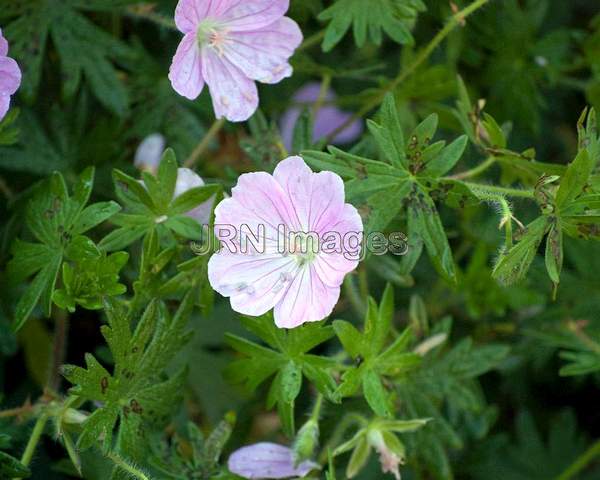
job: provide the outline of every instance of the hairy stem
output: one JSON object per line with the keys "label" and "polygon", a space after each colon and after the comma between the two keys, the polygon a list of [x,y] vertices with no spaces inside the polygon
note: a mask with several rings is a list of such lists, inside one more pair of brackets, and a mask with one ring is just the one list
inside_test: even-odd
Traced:
{"label": "hairy stem", "polygon": [[188,168],[192,168],[204,152],[208,147],[210,143],[217,135],[225,124],[225,118],[220,118],[215,121],[210,128],[200,143],[196,147],[186,161],[185,160],[184,166]]}
{"label": "hairy stem", "polygon": [[114,452],[111,452],[106,456],[111,460],[120,468],[135,478],[141,480],[151,480],[151,478],[144,473],[133,465],[129,463]]}
{"label": "hairy stem", "polygon": [[596,457],[600,454],[600,439],[593,444],[581,455],[560,475],[555,480],[569,480],[575,477],[579,473]]}
{"label": "hairy stem", "polygon": [[496,186],[494,185],[480,184],[468,182],[465,182],[466,185],[473,190],[476,195],[479,191],[485,194],[499,195],[533,199],[534,198],[534,194],[533,190],[527,190],[515,188]]}
{"label": "hairy stem", "polygon": [[403,70],[369,102],[365,105],[354,115],[327,137],[328,142],[329,142],[348,127],[356,120],[362,117],[380,104],[388,93],[394,90],[417,70],[429,57],[440,43],[458,26],[462,24],[467,17],[492,0],[476,0],[467,7],[451,16],[446,24],[420,52],[416,56],[412,62]]}
{"label": "hairy stem", "polygon": [[318,393],[311,415],[311,420],[317,421],[319,420],[322,407],[323,403],[323,395],[320,393]]}

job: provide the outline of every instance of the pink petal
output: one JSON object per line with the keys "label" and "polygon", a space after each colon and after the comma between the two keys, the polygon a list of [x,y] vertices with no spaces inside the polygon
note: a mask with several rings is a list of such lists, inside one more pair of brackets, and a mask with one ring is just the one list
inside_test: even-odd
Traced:
{"label": "pink petal", "polygon": [[203,75],[210,90],[216,117],[220,118],[224,117],[233,122],[239,122],[247,120],[258,109],[258,93],[254,81],[250,79],[238,68],[230,62],[227,58],[221,57],[210,48],[204,48],[203,53]]}
{"label": "pink petal", "polygon": [[294,477],[304,477],[312,470],[319,468],[314,462],[308,461],[303,462],[299,465],[295,466],[293,451],[289,448],[278,444],[264,442],[241,448],[232,453],[228,460],[228,469],[233,473],[247,479],[280,479]]}
{"label": "pink petal", "polygon": [[180,0],[175,10],[175,22],[178,29],[184,33],[196,32],[199,23],[213,12],[215,5],[219,3],[219,0]]}
{"label": "pink petal", "polygon": [[275,324],[280,328],[296,328],[304,323],[322,320],[331,313],[339,298],[340,292],[340,287],[330,287],[324,284],[313,266],[299,270],[287,289],[283,299],[275,306],[274,313]]}
{"label": "pink petal", "polygon": [[222,0],[220,7],[215,11],[216,15],[226,22],[227,26],[230,31],[248,31],[260,29],[273,23],[282,17],[287,11],[289,7],[289,0]]}
{"label": "pink petal", "polygon": [[181,95],[191,100],[197,99],[204,86],[204,81],[202,71],[203,64],[195,32],[191,32],[186,34],[179,45],[171,65],[169,73],[169,79],[175,91]]}
{"label": "pink petal", "polygon": [[8,54],[8,50],[9,46],[7,41],[4,37],[2,33],[2,29],[0,29],[0,56],[5,56]]}
{"label": "pink petal", "polygon": [[0,94],[11,95],[15,93],[19,87],[21,82],[21,72],[17,63],[14,59],[7,57],[0,57]]}
{"label": "pink petal", "polygon": [[8,111],[10,106],[10,96],[8,95],[4,95],[0,94],[0,121],[2,120]]}
{"label": "pink petal", "polygon": [[277,165],[273,175],[276,180],[287,194],[297,216],[300,227],[305,233],[311,231],[320,234],[325,227],[336,221],[342,213],[344,206],[344,187],[342,179],[332,172],[313,173],[301,157],[295,156],[284,160]]}
{"label": "pink petal", "polygon": [[284,16],[272,24],[257,31],[250,31],[232,32],[228,34],[228,42],[224,45],[224,55],[250,78],[265,83],[276,83],[292,75],[292,68],[288,61],[302,41],[303,37],[299,27],[294,21]]}
{"label": "pink petal", "polygon": [[208,275],[211,286],[220,294],[230,298],[232,309],[237,312],[248,315],[257,316],[264,314],[275,306],[285,293],[285,287],[292,278],[290,273],[295,267],[296,263],[294,259],[277,254],[251,255],[233,254],[224,250],[212,256],[208,265]]}
{"label": "pink petal", "polygon": [[[238,234],[243,230],[243,226],[248,229],[256,235],[260,234],[259,225],[263,228],[266,244],[266,248],[276,252],[277,242],[282,230],[280,226],[288,226],[293,225],[291,216],[292,208],[287,197],[277,182],[269,174],[262,172],[243,174],[239,177],[237,186],[232,189],[232,197],[219,203],[215,211],[215,225],[231,225]],[[215,228],[215,234],[219,237],[218,228]]]}

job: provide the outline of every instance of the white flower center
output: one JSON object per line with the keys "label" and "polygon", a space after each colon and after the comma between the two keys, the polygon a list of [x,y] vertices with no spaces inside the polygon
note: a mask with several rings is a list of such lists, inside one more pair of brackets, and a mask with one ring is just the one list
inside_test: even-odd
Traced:
{"label": "white flower center", "polygon": [[310,265],[315,259],[319,251],[319,238],[316,233],[292,232],[289,237],[289,242],[287,246],[287,252],[292,255],[293,255],[299,266],[303,266]]}
{"label": "white flower center", "polygon": [[197,39],[198,43],[201,47],[206,45],[216,50],[219,55],[223,55],[223,46],[227,43],[228,39],[227,35],[228,31],[224,26],[215,20],[206,19],[199,23],[197,30]]}

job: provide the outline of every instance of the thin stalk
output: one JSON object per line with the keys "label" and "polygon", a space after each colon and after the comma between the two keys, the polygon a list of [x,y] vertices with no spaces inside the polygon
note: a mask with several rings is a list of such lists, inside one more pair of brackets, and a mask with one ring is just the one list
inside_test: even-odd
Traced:
{"label": "thin stalk", "polygon": [[314,421],[318,421],[320,417],[322,407],[323,403],[323,395],[319,392],[315,401],[315,406],[314,404],[310,419]]}
{"label": "thin stalk", "polygon": [[153,6],[142,5],[140,6],[134,6],[130,7],[127,11],[127,15],[133,17],[150,21],[158,25],[171,29],[175,29],[177,28],[173,19],[162,15],[155,12]]}
{"label": "thin stalk", "polygon": [[210,143],[216,136],[221,130],[225,123],[225,118],[220,118],[215,121],[210,128],[200,143],[196,147],[186,161],[185,160],[184,166],[188,168],[192,168],[210,144]]}
{"label": "thin stalk", "polygon": [[301,51],[312,47],[317,44],[324,38],[325,34],[325,30],[324,29],[312,35],[304,40],[302,44],[298,47],[297,51]]}
{"label": "thin stalk", "polygon": [[106,456],[111,460],[120,468],[135,478],[139,480],[152,480],[146,474],[134,466],[130,464],[122,458],[115,453],[111,452]]}
{"label": "thin stalk", "polygon": [[526,190],[514,188],[483,184],[474,183],[468,182],[464,183],[476,193],[479,191],[485,193],[510,196],[514,197],[534,199],[534,194],[533,190]]}
{"label": "thin stalk", "polygon": [[365,105],[354,115],[347,121],[327,137],[328,143],[341,132],[350,126],[353,122],[362,117],[380,104],[388,93],[394,90],[417,70],[429,57],[440,43],[458,26],[464,24],[465,19],[491,0],[476,0],[467,7],[451,16],[447,23],[417,55],[412,62],[402,71],[386,86],[380,91],[378,95]]}
{"label": "thin stalk", "polygon": [[[31,462],[34,453],[42,435],[46,424],[48,420],[48,416],[46,413],[42,413],[38,418],[35,424],[32,432],[27,444],[24,452],[21,458],[21,462],[24,466],[28,466]],[[18,480],[19,477],[13,480]]]}
{"label": "thin stalk", "polygon": [[67,342],[68,328],[68,313],[62,309],[57,309],[54,316],[55,322],[55,329],[53,345],[52,362],[48,380],[48,387],[51,391],[58,392],[60,388],[62,378],[60,374],[60,369],[65,359]]}
{"label": "thin stalk", "polygon": [[555,480],[569,480],[575,477],[579,473],[586,468],[591,461],[600,454],[600,439],[593,444],[581,455],[560,475]]}
{"label": "thin stalk", "polygon": [[496,161],[496,157],[490,156],[483,162],[477,166],[469,170],[447,177],[450,179],[461,180],[478,176],[492,166]]}

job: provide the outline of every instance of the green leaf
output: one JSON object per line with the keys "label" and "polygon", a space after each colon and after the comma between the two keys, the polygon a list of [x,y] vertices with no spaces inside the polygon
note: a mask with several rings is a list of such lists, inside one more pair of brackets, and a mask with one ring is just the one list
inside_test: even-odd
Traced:
{"label": "green leaf", "polygon": [[173,215],[188,212],[202,203],[206,201],[214,195],[218,194],[221,188],[220,185],[214,184],[216,185],[207,185],[193,188],[175,198],[169,208],[169,214]]}
{"label": "green leaf", "polygon": [[73,228],[73,233],[78,235],[86,232],[97,226],[110,218],[121,210],[121,207],[115,202],[109,201],[107,202],[101,202],[93,204],[83,210]]}
{"label": "green leaf", "polygon": [[362,0],[337,0],[334,4],[320,14],[318,18],[323,21],[331,20],[326,30],[322,48],[325,52],[331,50],[344,36],[352,25],[355,42],[360,48],[365,45],[368,35],[370,42],[380,46],[382,39],[382,30],[395,41],[402,44],[412,43],[413,40],[409,30],[411,24],[419,12],[425,11],[425,4],[420,0],[373,0],[366,9]]}
{"label": "green leaf", "polygon": [[366,439],[367,438],[362,437],[354,449],[346,469],[346,476],[350,479],[356,476],[365,466],[367,462],[371,452],[371,448]]}
{"label": "green leaf", "polygon": [[71,390],[71,394],[88,401],[101,402],[101,406],[85,421],[78,443],[81,449],[87,449],[102,437],[105,450],[110,446],[115,423],[120,419],[120,430],[133,423],[141,427],[147,424],[162,424],[178,403],[186,375],[182,372],[165,380],[162,374],[165,367],[188,341],[191,335],[184,330],[193,305],[193,295],[190,291],[182,301],[174,316],[170,317],[165,307],[154,301],[149,304],[135,330],[131,329],[131,313],[115,300],[105,299],[104,307],[108,318],[108,324],[101,329],[113,356],[115,367],[112,375],[91,355],[86,355],[86,369],[66,364],[62,373],[74,386]]}
{"label": "green leaf", "polygon": [[430,161],[426,162],[423,172],[424,175],[430,175],[434,177],[439,177],[444,175],[454,167],[463,154],[469,139],[466,135],[462,135],[455,140]]}
{"label": "green leaf", "polygon": [[548,221],[546,217],[540,217],[528,225],[526,232],[518,243],[507,252],[502,253],[492,272],[493,277],[505,284],[511,284],[522,280],[526,275],[537,252],[539,246],[548,228]]}
{"label": "green leaf", "polygon": [[546,243],[545,258],[546,267],[549,275],[554,284],[560,283],[560,275],[563,264],[563,238],[562,231],[559,224],[555,224],[549,230]]}
{"label": "green leaf", "polygon": [[363,377],[363,391],[365,398],[372,409],[378,416],[385,417],[390,417],[391,415],[387,399],[388,395],[382,384],[379,376],[373,370],[365,370]]}
{"label": "green leaf", "polygon": [[70,98],[77,92],[84,76],[98,101],[117,115],[123,115],[128,107],[128,97],[127,92],[114,66],[113,61],[131,57],[132,53],[126,45],[101,29],[74,9],[70,1],[57,3],[43,1],[27,8],[17,19],[7,26],[6,34],[11,42],[11,53],[23,68],[23,91],[30,100],[36,96],[41,77],[42,61],[49,35],[59,56],[63,78],[62,89],[64,98]]}
{"label": "green leaf", "polygon": [[587,150],[581,150],[573,161],[568,167],[564,175],[561,180],[556,196],[556,203],[559,208],[568,204],[580,195],[589,179],[594,165],[590,156]]}

